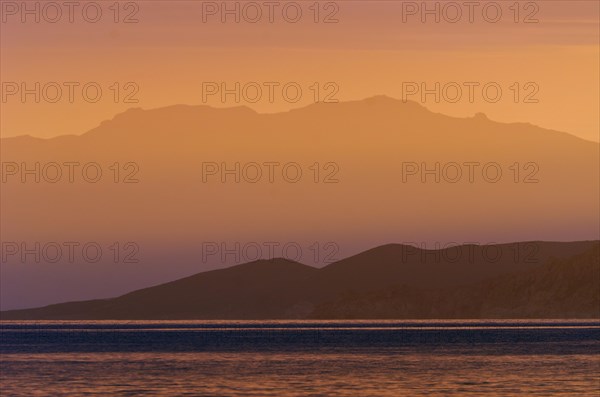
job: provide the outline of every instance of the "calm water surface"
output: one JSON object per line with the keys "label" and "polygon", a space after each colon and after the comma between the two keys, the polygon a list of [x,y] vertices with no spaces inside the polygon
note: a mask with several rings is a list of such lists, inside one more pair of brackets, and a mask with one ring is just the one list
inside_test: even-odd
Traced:
{"label": "calm water surface", "polygon": [[420,321],[266,322],[262,321],[66,322],[0,322],[0,396],[8,396],[377,396],[576,396],[600,396],[600,321],[431,321]]}

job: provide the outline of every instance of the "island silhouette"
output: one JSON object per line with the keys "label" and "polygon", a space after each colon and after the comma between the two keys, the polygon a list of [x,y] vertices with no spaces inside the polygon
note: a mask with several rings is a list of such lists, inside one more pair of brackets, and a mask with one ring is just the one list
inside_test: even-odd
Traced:
{"label": "island silhouette", "polygon": [[[600,318],[600,292],[596,285],[600,274],[600,241],[583,241],[569,243],[547,242],[514,243],[487,247],[477,246],[459,246],[445,249],[454,251],[452,258],[448,253],[396,244],[378,247],[319,269],[281,258],[256,261],[223,269],[205,272],[164,284],[135,291],[116,298],[58,304],[34,309],[5,311],[0,314],[1,320],[112,320],[266,319],[453,319],[532,318],[536,319],[563,318]],[[535,257],[516,258],[507,254],[526,244],[536,246]],[[491,249],[505,254],[492,261],[482,259],[482,250]],[[456,251],[465,254],[456,257]]]}

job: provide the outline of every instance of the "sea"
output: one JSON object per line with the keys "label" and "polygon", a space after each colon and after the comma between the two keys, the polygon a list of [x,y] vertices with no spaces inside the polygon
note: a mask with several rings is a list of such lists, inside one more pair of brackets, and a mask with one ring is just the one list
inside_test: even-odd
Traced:
{"label": "sea", "polygon": [[433,320],[395,321],[0,321],[0,396],[294,396],[585,396],[600,397],[600,320]]}

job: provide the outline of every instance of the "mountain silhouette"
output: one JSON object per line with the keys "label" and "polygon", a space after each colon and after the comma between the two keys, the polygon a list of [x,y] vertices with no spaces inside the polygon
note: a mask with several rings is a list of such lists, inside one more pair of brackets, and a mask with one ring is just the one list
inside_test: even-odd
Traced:
{"label": "mountain silhouette", "polygon": [[[116,298],[58,304],[35,309],[5,311],[1,313],[2,320],[17,319],[278,319],[303,318],[583,318],[600,316],[600,297],[596,282],[600,274],[599,241],[567,243],[537,242],[539,263],[527,263],[524,259],[487,262],[480,259],[473,261],[447,261],[441,252],[428,251],[401,245],[382,246],[319,269],[284,259],[261,260],[224,269],[201,273],[172,282],[132,292]],[[506,252],[526,243],[514,243],[491,247]],[[419,260],[409,260],[405,253],[407,249]],[[429,255],[421,262],[420,254]]]}

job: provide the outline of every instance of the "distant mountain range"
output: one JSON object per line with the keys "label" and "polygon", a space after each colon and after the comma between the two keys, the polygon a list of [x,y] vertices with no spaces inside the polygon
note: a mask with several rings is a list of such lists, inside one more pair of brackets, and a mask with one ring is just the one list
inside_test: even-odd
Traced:
{"label": "distant mountain range", "polygon": [[[569,243],[547,242],[528,242],[486,246],[460,246],[437,251],[427,251],[405,245],[388,245],[378,247],[319,269],[284,259],[261,260],[224,269],[200,273],[180,280],[132,292],[116,298],[58,304],[35,309],[6,311],[1,312],[1,320],[50,319],[174,319],[377,319],[504,318],[600,318],[600,241],[583,241]],[[535,247],[527,255],[522,255],[526,247]]]}
{"label": "distant mountain range", "polygon": [[[360,101],[318,104],[278,114],[260,114],[244,107],[220,109],[203,106],[180,105],[150,110],[131,109],[81,135],[41,139],[26,136],[1,139],[2,162],[15,162],[21,167],[3,184],[3,240],[31,235],[34,227],[38,235],[72,239],[74,232],[114,237],[117,230],[139,241],[174,239],[184,243],[215,240],[215,236],[222,236],[219,241],[256,241],[258,236],[298,239],[298,234],[320,241],[329,241],[334,235],[339,245],[357,246],[356,235],[372,237],[362,250],[384,242],[428,241],[434,229],[436,241],[466,242],[478,235],[481,243],[495,241],[553,240],[564,241],[597,239],[600,210],[600,145],[562,132],[549,130],[525,123],[499,123],[482,116],[458,118],[432,112],[419,104],[380,96]],[[44,167],[50,163],[61,164],[62,177],[55,183],[56,167]],[[79,162],[70,183],[67,162]],[[40,182],[33,182],[35,172],[23,173],[34,168],[39,163]],[[103,172],[99,181],[87,182],[82,174],[93,180],[98,169]],[[268,162],[278,163],[270,180]],[[284,179],[284,164],[299,164],[288,168]],[[303,176],[292,183],[299,168]],[[237,231],[230,231],[234,221]],[[241,236],[239,230],[250,231]]]}

